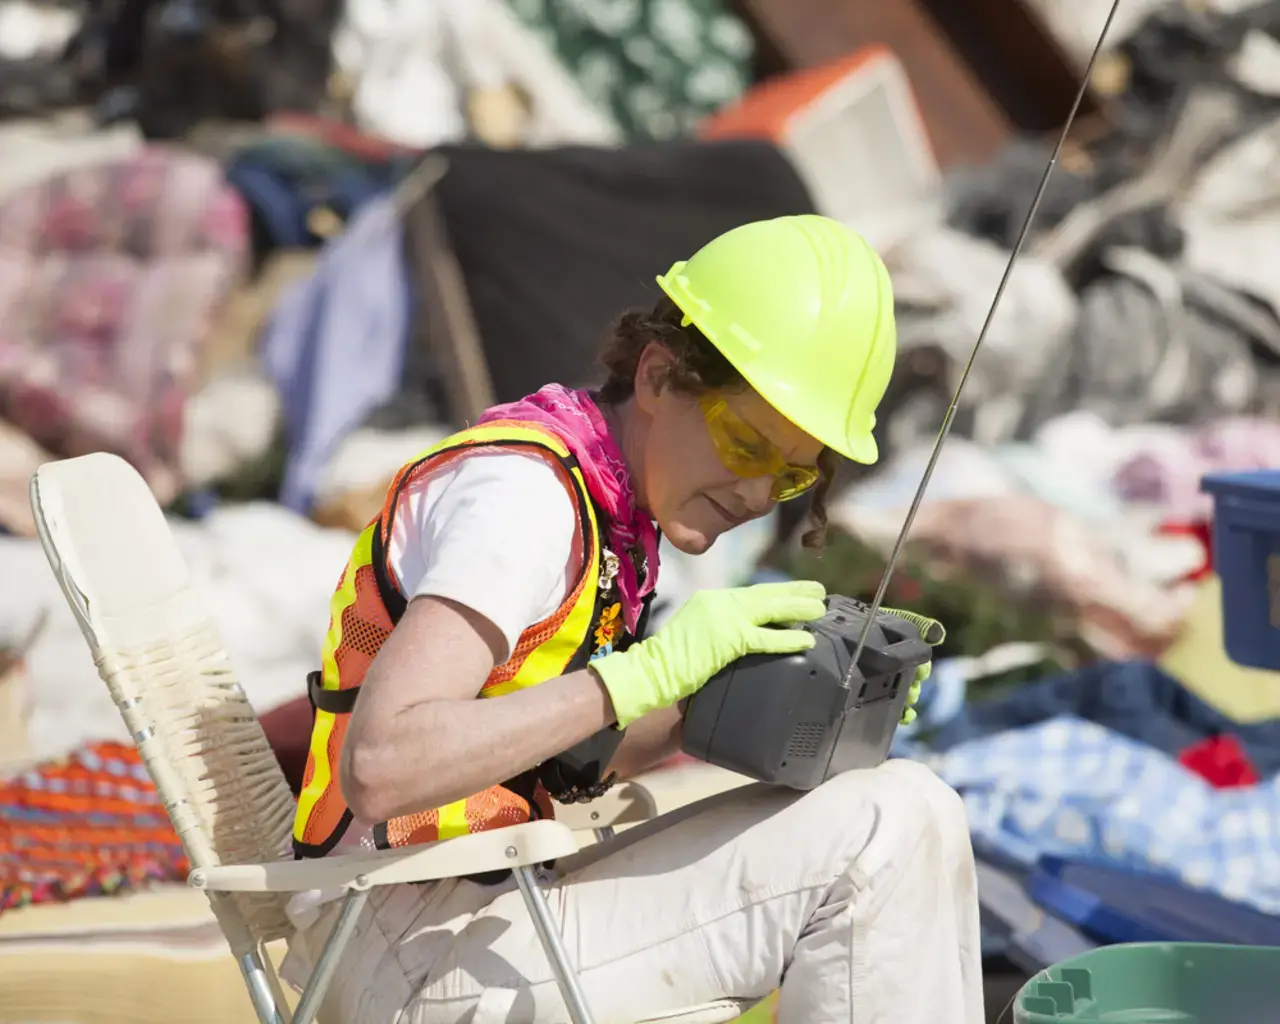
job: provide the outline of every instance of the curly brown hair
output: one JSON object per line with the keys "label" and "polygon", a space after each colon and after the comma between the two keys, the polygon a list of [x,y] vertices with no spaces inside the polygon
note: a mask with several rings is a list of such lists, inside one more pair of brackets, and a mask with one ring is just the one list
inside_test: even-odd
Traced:
{"label": "curly brown hair", "polygon": [[[748,388],[745,379],[714,345],[694,325],[682,325],[683,312],[664,295],[651,310],[627,312],[619,318],[599,357],[608,374],[599,392],[600,400],[609,405],[620,405],[633,395],[636,375],[642,353],[650,342],[658,341],[672,354],[672,362],[666,370],[664,382],[680,393],[695,396],[711,391],[730,391]],[[819,550],[825,543],[827,524],[826,500],[834,483],[839,461],[838,454],[824,447],[818,458],[819,480],[811,492],[808,527],[801,537],[802,546]]]}

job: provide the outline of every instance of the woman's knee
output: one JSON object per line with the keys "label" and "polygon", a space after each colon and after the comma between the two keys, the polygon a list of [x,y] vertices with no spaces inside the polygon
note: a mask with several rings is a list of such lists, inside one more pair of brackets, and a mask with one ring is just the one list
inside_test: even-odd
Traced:
{"label": "woman's knee", "polygon": [[903,759],[895,759],[885,763],[881,768],[895,771],[912,791],[921,795],[933,809],[940,827],[948,831],[958,830],[968,835],[968,824],[964,801],[957,792],[931,769],[919,762]]}
{"label": "woman's knee", "polygon": [[960,839],[968,843],[968,824],[964,804],[959,795],[930,769],[921,763],[904,759],[893,759],[873,769],[845,773],[832,779],[822,787],[837,802],[847,807],[851,801],[866,801],[874,805],[879,816],[896,820],[909,832],[927,828],[934,829],[952,841]]}

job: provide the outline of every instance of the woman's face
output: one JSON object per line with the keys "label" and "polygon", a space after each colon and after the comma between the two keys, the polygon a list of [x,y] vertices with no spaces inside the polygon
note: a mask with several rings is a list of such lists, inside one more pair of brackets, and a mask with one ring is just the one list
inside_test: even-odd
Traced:
{"label": "woman's face", "polygon": [[[713,439],[699,398],[678,393],[664,383],[664,371],[671,361],[667,349],[656,343],[646,348],[636,375],[635,404],[641,426],[639,451],[631,454],[642,502],[670,542],[678,549],[691,555],[706,552],[722,532],[768,513],[775,503],[770,494],[775,480],[771,474],[746,478],[727,468]],[[750,388],[720,394],[732,415],[774,448],[788,465],[813,467],[823,445],[790,422]]]}

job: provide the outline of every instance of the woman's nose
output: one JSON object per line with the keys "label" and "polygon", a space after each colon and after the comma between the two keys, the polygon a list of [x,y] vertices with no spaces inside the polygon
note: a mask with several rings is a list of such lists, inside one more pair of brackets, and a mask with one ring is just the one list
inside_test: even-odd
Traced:
{"label": "woman's nose", "polygon": [[762,515],[770,509],[773,503],[771,496],[773,484],[773,477],[769,475],[762,476],[743,480],[737,489],[740,497],[749,514],[753,516]]}

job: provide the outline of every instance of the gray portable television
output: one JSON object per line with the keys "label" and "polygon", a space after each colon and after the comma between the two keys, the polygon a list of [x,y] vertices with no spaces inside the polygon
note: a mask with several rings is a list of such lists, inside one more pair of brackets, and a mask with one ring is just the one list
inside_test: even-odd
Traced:
{"label": "gray portable television", "polygon": [[799,626],[817,635],[814,649],[795,655],[753,655],[736,661],[708,681],[687,703],[684,719],[683,751],[694,757],[761,781],[807,791],[841,772],[877,766],[886,759],[917,668],[930,661],[933,653],[915,624],[882,610],[877,614],[857,666],[850,673],[850,665],[870,609],[862,601],[831,594],[824,618]]}

